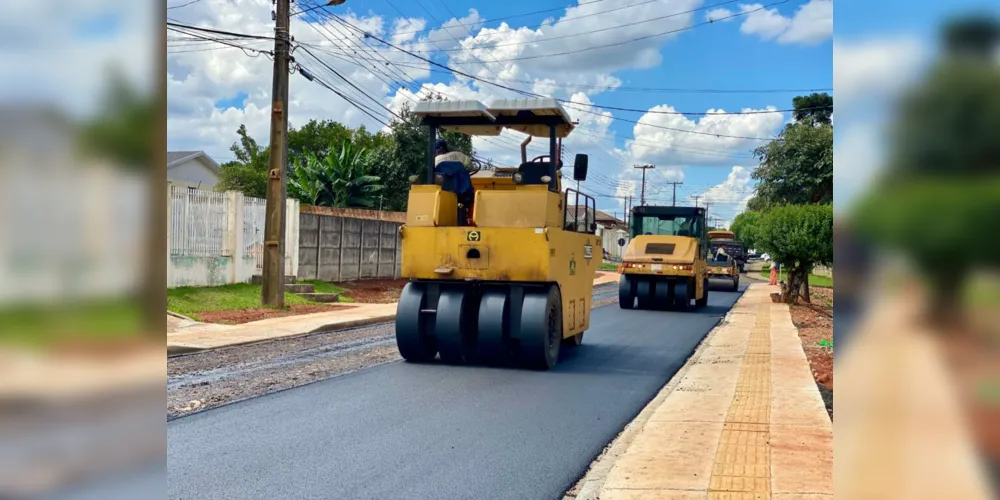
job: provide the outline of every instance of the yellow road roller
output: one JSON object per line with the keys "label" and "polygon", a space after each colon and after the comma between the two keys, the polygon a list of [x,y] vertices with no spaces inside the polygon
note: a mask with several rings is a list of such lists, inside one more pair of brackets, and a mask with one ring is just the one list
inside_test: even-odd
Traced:
{"label": "yellow road roller", "polygon": [[707,261],[709,282],[713,280],[725,280],[731,283],[731,291],[738,291],[740,274],[736,259],[730,256],[717,253]]}
{"label": "yellow road roller", "polygon": [[[542,98],[497,100],[488,107],[477,101],[421,101],[413,111],[430,130],[426,176],[411,176],[406,222],[401,228],[401,275],[409,281],[399,297],[396,320],[396,343],[401,356],[409,362],[429,362],[439,355],[442,362],[452,364],[514,364],[545,370],[557,364],[561,346],[578,346],[589,326],[593,281],[603,254],[602,241],[596,234],[595,199],[562,185],[561,141],[574,129],[574,123],[556,100]],[[436,139],[438,130],[451,130],[474,136],[497,136],[505,129],[548,140],[548,154],[528,160],[523,143],[520,164],[517,168],[482,168],[459,153],[451,152]],[[575,158],[572,175],[575,180],[586,180],[588,157],[579,153]]]}
{"label": "yellow road roller", "polygon": [[708,301],[707,239],[705,221],[705,208],[696,207],[653,206],[637,206],[632,210],[630,225],[630,240],[623,256],[622,271],[619,284],[619,304],[622,309],[669,309],[686,310],[690,308],[692,299],[697,307],[705,307]]}

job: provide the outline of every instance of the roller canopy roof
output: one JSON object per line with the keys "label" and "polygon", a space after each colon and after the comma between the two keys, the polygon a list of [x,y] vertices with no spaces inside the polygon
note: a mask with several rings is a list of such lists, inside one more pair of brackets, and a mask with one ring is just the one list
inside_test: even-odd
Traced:
{"label": "roller canopy roof", "polygon": [[550,137],[550,125],[556,125],[556,137],[565,138],[575,127],[570,117],[557,100],[550,98],[524,98],[522,99],[504,99],[496,100],[488,107],[476,100],[447,101],[418,101],[413,113],[421,117],[423,124],[436,126],[443,129],[456,131],[469,135],[498,136],[504,127],[536,137]]}

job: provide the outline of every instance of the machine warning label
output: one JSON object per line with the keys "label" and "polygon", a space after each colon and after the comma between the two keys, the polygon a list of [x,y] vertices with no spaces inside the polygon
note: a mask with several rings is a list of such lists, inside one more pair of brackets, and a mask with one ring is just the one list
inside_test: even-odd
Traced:
{"label": "machine warning label", "polygon": [[592,259],[592,251],[593,247],[589,244],[584,246],[584,257],[589,260]]}
{"label": "machine warning label", "polygon": [[467,232],[467,241],[473,242],[477,242],[481,240],[481,233],[478,231],[471,231]]}
{"label": "machine warning label", "polygon": [[575,275],[576,267],[575,260],[570,260],[569,265],[569,274],[571,275]]}

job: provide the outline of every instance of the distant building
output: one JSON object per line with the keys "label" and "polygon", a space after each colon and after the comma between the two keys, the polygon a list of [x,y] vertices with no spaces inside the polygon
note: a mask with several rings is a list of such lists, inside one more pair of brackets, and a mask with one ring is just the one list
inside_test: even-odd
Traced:
{"label": "distant building", "polygon": [[[570,205],[567,210],[567,222],[579,221],[581,225],[586,220],[595,222],[597,226],[597,235],[602,238],[604,250],[604,259],[619,261],[624,247],[617,245],[620,238],[628,239],[628,232],[625,221],[603,211],[586,208],[582,206],[576,206]],[[591,216],[587,217],[588,211]]]}
{"label": "distant building", "polygon": [[219,164],[203,151],[172,151],[167,153],[167,180],[174,185],[183,186],[194,189],[212,190],[219,180]]}

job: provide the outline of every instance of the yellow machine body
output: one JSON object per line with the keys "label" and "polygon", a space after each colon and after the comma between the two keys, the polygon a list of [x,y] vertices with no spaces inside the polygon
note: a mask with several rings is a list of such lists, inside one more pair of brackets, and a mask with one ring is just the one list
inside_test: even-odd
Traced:
{"label": "yellow machine body", "polygon": [[710,278],[720,278],[731,279],[739,275],[735,262],[731,260],[726,263],[709,262],[708,273]]}
{"label": "yellow machine body", "polygon": [[630,227],[632,238],[624,252],[619,283],[619,304],[622,309],[670,309],[689,310],[692,299],[696,308],[708,305],[709,271],[707,260],[707,240],[705,236],[705,213],[703,208],[693,207],[664,207],[643,205],[633,208]]}
{"label": "yellow machine body", "polygon": [[[594,276],[603,260],[602,240],[596,234],[596,200],[573,189],[562,190],[562,141],[577,125],[555,99],[548,98],[498,99],[488,106],[477,101],[418,101],[413,111],[429,129],[427,175],[411,177],[406,223],[401,227],[401,276],[409,280],[400,293],[395,323],[396,343],[401,356],[409,362],[427,362],[438,358],[445,364],[512,364],[546,370],[557,365],[561,349],[579,346],[589,325]],[[475,136],[497,136],[505,129],[528,135],[521,147],[521,161],[516,168],[494,168],[473,157],[463,160],[461,155],[451,155],[446,142],[436,140],[439,129]],[[548,139],[548,154],[528,159],[526,147],[533,137]],[[572,179],[585,182],[589,156],[577,153],[572,166]]]}
{"label": "yellow machine body", "polygon": [[694,238],[668,235],[638,235],[631,240],[623,256],[622,275],[653,278],[661,277],[665,279],[690,280],[694,286],[694,299],[701,299],[705,294],[705,281],[708,276],[708,268],[704,258],[699,258],[698,240]]}
{"label": "yellow machine body", "polygon": [[413,185],[410,191],[406,225],[401,228],[402,238],[401,274],[403,278],[440,281],[506,283],[550,283],[558,286],[562,301],[563,321],[563,338],[569,338],[588,329],[594,276],[602,261],[602,239],[592,234],[564,229],[566,194],[550,192],[545,185],[516,185],[508,179],[472,178],[476,190],[473,215],[474,226],[458,226],[455,219],[457,203],[455,195],[435,185]]}

